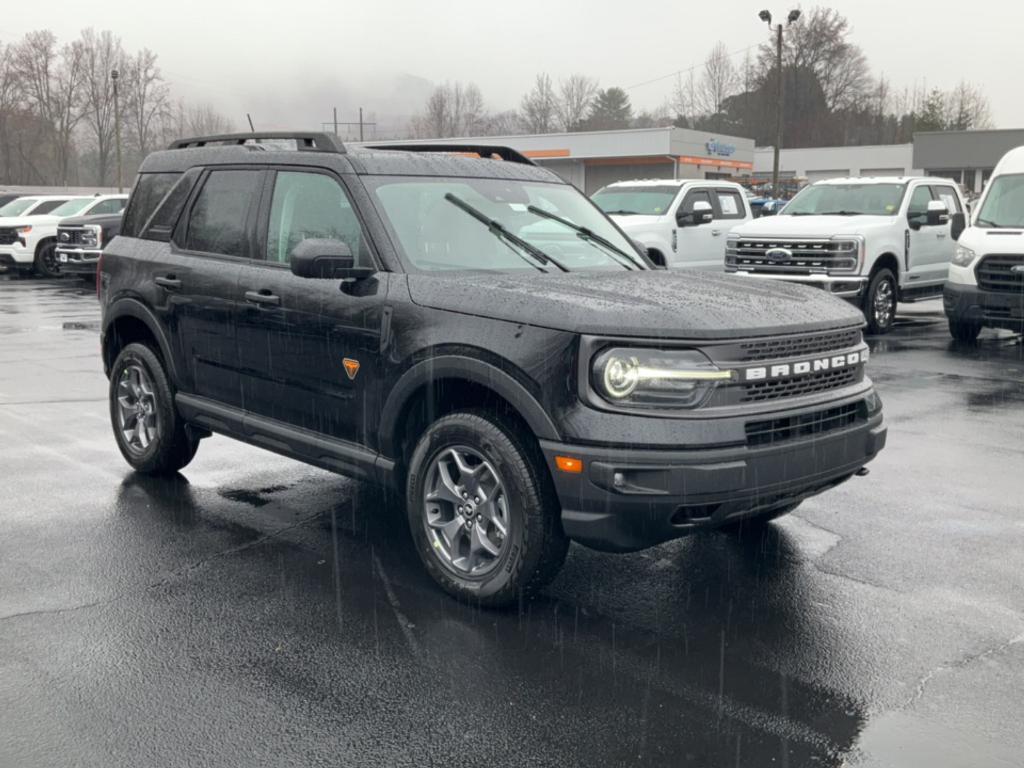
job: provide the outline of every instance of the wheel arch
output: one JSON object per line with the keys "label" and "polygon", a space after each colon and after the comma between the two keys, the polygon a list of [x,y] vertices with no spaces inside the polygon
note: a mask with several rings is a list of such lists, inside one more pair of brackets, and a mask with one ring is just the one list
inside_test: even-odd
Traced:
{"label": "wheel arch", "polygon": [[876,257],[872,265],[869,275],[872,276],[883,268],[889,268],[893,273],[897,281],[897,285],[899,285],[900,277],[902,271],[900,261],[897,255],[891,249],[885,251]]}
{"label": "wheel arch", "polygon": [[505,416],[510,416],[525,425],[536,440],[559,440],[559,432],[541,405],[525,387],[509,374],[486,362],[465,356],[451,355],[420,361],[405,372],[388,395],[383,408],[378,437],[381,453],[402,462],[408,451],[427,424],[453,411],[483,406],[499,406]]}
{"label": "wheel arch", "polygon": [[158,321],[151,311],[135,299],[122,299],[116,301],[107,309],[103,327],[101,347],[105,374],[109,377],[113,364],[121,350],[130,343],[139,342],[149,342],[155,344],[157,354],[166,368],[171,381],[177,385],[178,381],[177,371],[167,338],[161,329]]}

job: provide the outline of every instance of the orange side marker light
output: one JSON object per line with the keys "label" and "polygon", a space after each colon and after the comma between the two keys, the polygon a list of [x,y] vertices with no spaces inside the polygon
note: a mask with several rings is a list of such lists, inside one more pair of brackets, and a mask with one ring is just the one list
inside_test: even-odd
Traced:
{"label": "orange side marker light", "polygon": [[563,472],[574,474],[579,474],[583,472],[583,464],[582,460],[575,458],[563,456],[556,456],[555,460],[557,468]]}
{"label": "orange side marker light", "polygon": [[356,360],[348,358],[343,358],[343,365],[347,375],[350,380],[354,380],[360,368],[360,363]]}

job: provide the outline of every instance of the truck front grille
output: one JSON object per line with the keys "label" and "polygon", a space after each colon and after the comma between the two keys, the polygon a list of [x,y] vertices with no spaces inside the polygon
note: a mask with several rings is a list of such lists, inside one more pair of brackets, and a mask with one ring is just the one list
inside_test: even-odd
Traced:
{"label": "truck front grille", "polygon": [[990,255],[982,258],[976,269],[976,276],[980,288],[987,291],[1000,292],[1019,292],[1024,293],[1024,271],[1014,271],[1014,267],[1024,267],[1024,255]]}
{"label": "truck front grille", "polygon": [[83,228],[65,227],[58,227],[57,238],[58,242],[58,246],[76,246],[82,244],[82,236],[84,232]]}
{"label": "truck front grille", "polygon": [[747,423],[746,427],[747,445],[751,447],[763,447],[797,439],[818,436],[844,429],[867,421],[867,408],[864,402],[860,402],[791,417]]}
{"label": "truck front grille", "polygon": [[862,371],[860,365],[848,368],[825,371],[811,374],[743,384],[744,393],[740,399],[742,403],[760,402],[809,395],[850,386],[856,383],[860,378]]}
{"label": "truck front grille", "polygon": [[862,332],[855,328],[842,331],[771,339],[749,341],[740,345],[742,362],[749,362],[807,356],[847,349],[857,346],[862,341]]}
{"label": "truck front grille", "polygon": [[726,250],[726,267],[735,270],[788,274],[827,273],[834,271],[845,272],[855,272],[859,266],[860,243],[856,240],[806,239],[779,239],[742,238],[729,241]]}
{"label": "truck front grille", "polygon": [[7,227],[8,228],[0,228],[0,245],[11,245],[18,241],[18,234],[16,229]]}

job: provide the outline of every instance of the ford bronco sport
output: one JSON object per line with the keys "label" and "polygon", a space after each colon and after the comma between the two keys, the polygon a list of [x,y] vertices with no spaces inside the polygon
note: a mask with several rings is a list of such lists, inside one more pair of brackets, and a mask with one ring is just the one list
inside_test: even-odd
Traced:
{"label": "ford bronco sport", "polygon": [[412,536],[427,571],[445,590],[492,606],[532,594],[559,571],[571,539],[605,551],[634,551],[703,529],[763,523],[861,472],[886,443],[880,402],[866,373],[861,314],[823,291],[721,275],[652,271],[652,264],[597,207],[572,186],[508,148],[473,146],[350,148],[323,134],[244,134],[179,141],[143,162],[119,235],[103,252],[100,270],[103,363],[110,380],[110,412],[115,439],[128,463],[142,473],[172,473],[190,462],[201,439],[214,431],[320,467],[393,486],[404,496]]}

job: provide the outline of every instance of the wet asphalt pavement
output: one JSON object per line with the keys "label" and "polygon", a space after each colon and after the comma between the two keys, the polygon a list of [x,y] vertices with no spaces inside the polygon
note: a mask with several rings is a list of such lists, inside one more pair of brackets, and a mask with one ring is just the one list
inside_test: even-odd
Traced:
{"label": "wet asphalt pavement", "polygon": [[977,349],[952,345],[937,301],[910,307],[894,334],[873,341],[871,373],[884,397],[890,442],[868,476],[808,502],[756,541],[707,534],[629,556],[602,555],[574,546],[561,575],[539,600],[517,611],[485,612],[458,604],[437,591],[419,567],[400,513],[373,488],[219,437],[204,441],[196,459],[176,480],[154,480],[130,473],[111,437],[97,343],[98,308],[93,294],[72,282],[0,281],[0,766],[498,766],[1021,766],[1024,762],[1024,354],[1018,337],[986,330]]}

